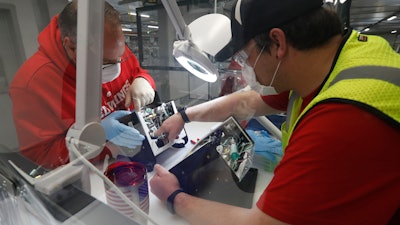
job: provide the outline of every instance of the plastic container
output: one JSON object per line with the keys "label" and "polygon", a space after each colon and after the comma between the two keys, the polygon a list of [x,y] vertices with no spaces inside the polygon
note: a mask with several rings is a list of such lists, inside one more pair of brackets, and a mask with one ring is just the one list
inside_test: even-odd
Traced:
{"label": "plastic container", "polygon": [[[123,193],[136,205],[143,211],[148,214],[149,210],[149,197],[146,167],[142,164],[138,162],[126,162],[122,161],[120,162],[115,162],[109,165],[104,173],[119,189]],[[106,200],[109,205],[118,211],[138,221],[145,221],[146,219],[142,216],[122,198],[118,194],[114,189],[106,185]]]}

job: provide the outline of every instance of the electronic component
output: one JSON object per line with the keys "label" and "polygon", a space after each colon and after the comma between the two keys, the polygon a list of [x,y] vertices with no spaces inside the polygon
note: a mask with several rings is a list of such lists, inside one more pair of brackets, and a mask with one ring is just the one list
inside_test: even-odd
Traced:
{"label": "electronic component", "polygon": [[161,103],[157,106],[151,106],[151,105],[143,107],[138,113],[138,117],[140,122],[143,126],[144,134],[148,140],[150,146],[155,157],[165,150],[171,147],[175,147],[179,148],[184,146],[187,142],[188,137],[187,136],[185,129],[183,129],[175,141],[176,142],[170,142],[168,139],[168,134],[166,133],[157,136],[153,134],[159,129],[163,122],[171,116],[178,112],[176,107],[174,101],[168,101],[170,102]]}
{"label": "electronic component", "polygon": [[[185,129],[183,129],[176,139],[172,142],[168,140],[168,134],[166,133],[156,136],[154,133],[159,129],[163,122],[171,116],[178,112],[176,107],[174,101],[165,102],[161,102],[159,98],[157,91],[156,95],[153,103],[149,105],[142,107],[138,112],[134,112],[129,115],[119,119],[120,122],[133,127],[146,137],[146,141],[144,141],[140,149],[146,149],[150,148],[152,152],[153,157],[158,155],[167,149],[171,147],[180,148],[184,147],[188,140],[187,134]],[[139,149],[125,149],[126,152],[136,151],[135,155]],[[145,158],[149,158],[149,156],[145,156]]]}
{"label": "electronic component", "polygon": [[186,193],[206,199],[251,209],[257,176],[257,169],[251,167],[254,150],[254,143],[250,137],[234,118],[230,117],[216,127],[212,129],[206,137],[198,141],[187,156],[179,163],[169,170],[172,173],[177,177],[181,187]]}
{"label": "electronic component", "polygon": [[252,164],[252,160],[254,153],[254,142],[246,132],[234,118],[231,117],[226,120],[219,126],[213,129],[213,131],[206,137],[198,142],[194,147],[190,153],[191,155],[198,150],[206,145],[210,148],[214,148],[221,156],[227,164],[232,170],[240,181],[250,168]]}

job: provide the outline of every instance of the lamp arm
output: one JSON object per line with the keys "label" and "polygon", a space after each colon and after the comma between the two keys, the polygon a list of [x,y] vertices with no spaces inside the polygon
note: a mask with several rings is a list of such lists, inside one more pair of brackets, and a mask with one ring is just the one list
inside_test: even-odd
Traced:
{"label": "lamp arm", "polygon": [[187,25],[184,20],[177,3],[176,0],[161,0],[172,23],[177,33],[177,35],[179,40],[191,40],[190,35],[191,37],[190,31]]}
{"label": "lamp arm", "polygon": [[[78,2],[79,11],[77,17],[78,21],[77,28],[77,37],[79,41],[77,43],[77,56],[76,95],[76,108],[75,123],[69,129],[66,136],[66,144],[70,153],[72,141],[76,141],[82,143],[90,143],[100,148],[93,148],[83,145],[79,145],[81,152],[91,151],[90,157],[93,157],[100,153],[105,143],[105,132],[100,123],[101,93],[101,69],[103,50],[104,18],[104,0],[87,0]],[[75,154],[70,154],[70,161],[74,160]]]}

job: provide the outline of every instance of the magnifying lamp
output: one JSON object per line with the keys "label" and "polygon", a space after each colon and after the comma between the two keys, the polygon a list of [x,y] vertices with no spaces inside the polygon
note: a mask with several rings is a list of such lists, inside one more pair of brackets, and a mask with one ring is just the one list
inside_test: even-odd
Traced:
{"label": "magnifying lamp", "polygon": [[211,61],[208,55],[214,56],[230,41],[231,37],[230,19],[224,15],[215,13],[205,15],[197,19],[188,25],[187,26],[175,0],[162,0],[162,3],[177,33],[178,41],[175,41],[173,47],[173,55],[180,64],[192,74],[208,82],[216,82],[218,75],[218,68]]}

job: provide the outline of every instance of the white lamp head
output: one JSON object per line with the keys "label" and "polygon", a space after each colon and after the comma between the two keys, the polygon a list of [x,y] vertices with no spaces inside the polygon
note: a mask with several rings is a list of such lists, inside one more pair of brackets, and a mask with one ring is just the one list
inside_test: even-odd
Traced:
{"label": "white lamp head", "polygon": [[188,25],[188,28],[191,34],[191,41],[202,51],[214,57],[217,53],[229,43],[231,39],[231,23],[230,19],[226,16],[221,14],[214,13],[202,16],[198,18]]}
{"label": "white lamp head", "polygon": [[176,30],[179,41],[174,42],[173,55],[181,65],[191,73],[204,80],[210,82],[216,82],[218,75],[218,69],[210,60],[207,55],[208,54],[214,57],[219,51],[229,43],[231,36],[230,19],[222,14],[208,14],[197,19],[187,26],[180,11],[176,1],[162,0],[164,6],[170,19]]}
{"label": "white lamp head", "polygon": [[210,60],[207,55],[200,51],[195,44],[187,40],[178,41],[174,42],[173,54],[177,61],[186,69],[191,73],[196,76],[208,82],[214,82],[217,80],[218,70],[214,64]]}
{"label": "white lamp head", "polygon": [[187,27],[190,34],[189,40],[183,40],[174,42],[173,55],[182,66],[194,75],[208,82],[214,82],[217,80],[219,72],[217,67],[212,63],[207,55],[214,56],[230,41],[231,37],[230,22],[229,18],[221,14],[207,14],[195,20]]}

